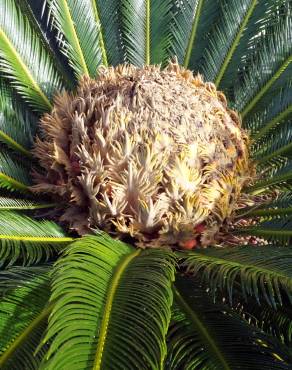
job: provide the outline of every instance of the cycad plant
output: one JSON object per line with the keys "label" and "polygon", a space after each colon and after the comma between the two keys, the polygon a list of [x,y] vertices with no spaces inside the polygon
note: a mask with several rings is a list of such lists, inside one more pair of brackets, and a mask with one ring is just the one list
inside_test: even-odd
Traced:
{"label": "cycad plant", "polygon": [[292,369],[292,192],[291,133],[292,101],[292,2],[287,0],[47,0],[44,4],[30,0],[1,0],[0,5],[0,267],[0,369],[18,370],[153,369],[225,370],[238,369]]}

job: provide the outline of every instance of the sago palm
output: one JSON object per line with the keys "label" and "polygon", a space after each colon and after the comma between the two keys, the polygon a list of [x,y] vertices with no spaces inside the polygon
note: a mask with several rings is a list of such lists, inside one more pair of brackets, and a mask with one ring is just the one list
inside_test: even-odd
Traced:
{"label": "sago palm", "polygon": [[47,0],[44,4],[31,0],[0,0],[0,263],[0,368],[10,370],[57,369],[171,369],[292,369],[292,195],[291,128],[292,106],[292,2],[287,0]]}

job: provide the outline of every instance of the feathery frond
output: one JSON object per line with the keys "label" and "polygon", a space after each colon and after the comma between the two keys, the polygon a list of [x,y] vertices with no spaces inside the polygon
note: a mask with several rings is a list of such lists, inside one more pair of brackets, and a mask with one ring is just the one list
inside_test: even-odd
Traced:
{"label": "feathery frond", "polygon": [[191,273],[197,278],[206,283],[214,294],[218,289],[227,293],[231,303],[233,297],[235,284],[238,283],[239,289],[243,297],[254,296],[259,303],[260,294],[268,304],[274,307],[282,303],[282,295],[284,291],[292,303],[292,272],[291,268],[292,256],[292,247],[256,246],[245,246],[243,247],[235,247],[227,249],[220,249],[212,248],[208,249],[181,255],[183,259],[182,264],[187,273]]}
{"label": "feathery frond", "polygon": [[[273,135],[277,129],[279,125],[288,121],[291,120],[292,114],[292,98],[291,94],[292,84],[292,79],[288,79],[279,90],[275,92],[274,96],[271,96],[263,108],[254,114],[249,115],[244,121],[245,128],[251,131],[252,138],[256,142],[257,146],[262,146],[266,147],[264,139],[267,133]],[[268,135],[268,140],[270,137]]]}
{"label": "feathery frond", "polygon": [[[104,46],[106,53],[107,64],[115,66],[125,61],[124,51],[123,47],[121,31],[121,17],[119,9],[120,9],[120,0],[95,0],[96,5],[99,16],[100,22],[101,32],[103,36],[103,40]],[[103,62],[104,66],[105,64],[104,60]]]}
{"label": "feathery frond", "polygon": [[283,165],[281,162],[279,167],[277,166],[271,166],[270,170],[264,177],[260,179],[253,185],[247,187],[246,191],[252,193],[258,193],[268,189],[279,188],[282,190],[291,188],[292,172],[292,161],[290,160],[288,161],[284,160]]}
{"label": "feathery frond", "polygon": [[234,312],[225,305],[213,302],[204,289],[199,284],[198,280],[194,282],[185,278],[178,278],[175,284],[174,292],[175,304],[172,324],[169,331],[168,340],[168,357],[166,363],[166,369],[172,370],[187,369],[197,370],[204,369],[222,370],[241,369],[245,368],[258,370],[259,363],[262,369],[270,370],[275,369],[289,369],[292,361],[288,348],[262,332],[250,326]]}
{"label": "feathery frond", "polygon": [[207,39],[207,35],[218,13],[219,5],[218,1],[210,0],[183,0],[183,1],[174,1],[172,12],[173,16],[170,25],[170,38],[169,51],[170,57],[176,56],[180,64],[195,71],[194,73],[201,72],[201,63],[202,51],[208,41]]}
{"label": "feathery frond", "polygon": [[143,1],[127,0],[120,0],[120,8],[122,23],[121,30],[126,62],[139,66],[150,63],[150,0]]}
{"label": "feathery frond", "polygon": [[280,89],[281,83],[285,82],[291,71],[292,51],[291,39],[292,27],[291,4],[289,2],[285,3],[287,8],[285,13],[273,27],[270,31],[263,35],[261,40],[256,43],[254,51],[247,62],[244,64],[244,68],[242,81],[236,84],[235,94],[236,100],[235,108],[239,110],[244,118],[255,108],[258,110],[260,106],[260,101],[264,95],[271,92],[275,86]]}
{"label": "feathery frond", "polygon": [[170,27],[172,16],[172,9],[173,1],[171,0],[162,1],[158,0],[150,1],[150,16],[151,20],[150,27],[150,50],[151,64],[159,64],[166,65],[170,56],[168,52],[169,46],[171,42],[171,36]]}
{"label": "feathery frond", "polygon": [[33,138],[36,128],[36,118],[13,94],[9,86],[0,79],[0,141],[8,146],[8,147],[17,152],[31,158],[31,154],[28,149],[32,146]]}
{"label": "feathery frond", "polygon": [[62,77],[67,88],[74,89],[76,81],[72,72],[72,71],[66,62],[66,60],[59,47],[57,38],[57,34],[48,20],[48,14],[49,9],[45,5],[46,0],[44,0],[37,2],[33,0],[14,0],[21,9],[23,13],[27,18],[40,39],[41,42],[49,54],[55,67],[59,73]]}
{"label": "feathery frond", "polygon": [[245,227],[235,230],[235,232],[241,235],[252,235],[263,238],[275,244],[280,245],[291,245],[292,235],[292,219],[283,217],[279,219],[272,219],[272,220],[259,223],[255,226]]}
{"label": "feathery frond", "polygon": [[46,111],[50,110],[52,106],[50,101],[55,91],[63,88],[62,79],[55,69],[49,54],[42,44],[37,34],[26,17],[16,5],[13,0],[2,0],[0,10],[0,53],[1,57],[0,64],[0,68],[4,75],[10,79],[12,85],[27,102],[35,109],[40,112]]}
{"label": "feathery frond", "polygon": [[34,201],[26,199],[21,199],[4,197],[0,196],[0,210],[31,210],[49,208],[54,207],[58,204],[54,203],[41,203]]}
{"label": "feathery frond", "polygon": [[[50,293],[48,268],[44,267],[40,269],[30,268],[27,272],[24,278],[26,280],[21,280],[17,288],[7,293],[0,301],[0,368],[4,370],[12,370],[27,369],[38,370],[40,365],[41,360],[45,352],[45,347],[35,355],[35,350],[43,335],[45,330],[47,317],[50,311],[50,306],[47,305]],[[23,279],[23,270],[20,274],[16,271],[14,275]],[[0,274],[0,287],[2,282],[2,271]],[[8,271],[7,275],[12,275]]]}
{"label": "feathery frond", "polygon": [[33,266],[18,266],[16,265],[9,267],[0,270],[0,294],[2,300],[7,294],[16,289],[25,286],[33,279],[37,276],[42,275],[48,275],[52,265],[48,263],[43,264],[37,264]]}
{"label": "feathery frond", "polygon": [[167,252],[156,250],[136,250],[120,241],[116,241],[103,234],[98,236],[86,237],[68,246],[64,256],[57,262],[53,276],[53,291],[51,299],[56,302],[49,320],[48,333],[44,341],[53,340],[47,355],[48,362],[44,364],[44,369],[63,369],[65,364],[70,362],[71,366],[88,367],[96,369],[111,368],[111,364],[115,363],[127,368],[152,369],[161,369],[163,360],[166,354],[166,345],[164,341],[170,319],[172,299],[171,282],[174,277],[174,267],[171,255]]}
{"label": "feathery frond", "polygon": [[61,228],[54,223],[49,221],[37,221],[31,218],[16,213],[11,211],[0,211],[0,257],[1,265],[5,264],[12,265],[17,261],[25,265],[35,264],[42,260],[48,259],[55,251],[60,252],[64,246],[73,240],[74,238],[66,237]]}
{"label": "feathery frond", "polygon": [[11,191],[28,192],[28,188],[31,184],[30,179],[27,168],[25,168],[23,164],[13,156],[6,151],[2,150],[0,154],[0,187],[7,189]]}
{"label": "feathery frond", "polygon": [[292,196],[291,192],[283,192],[278,198],[270,202],[266,202],[256,208],[252,207],[248,209],[244,209],[239,213],[239,217],[261,217],[261,219],[270,219],[276,217],[284,217],[292,214]]}
{"label": "feathery frond", "polygon": [[[227,71],[228,66],[231,61],[238,46],[243,44],[242,36],[245,34],[247,24],[251,21],[252,26],[254,23],[253,14],[257,8],[258,2],[257,0],[246,0],[239,3],[234,0],[226,0],[222,2],[220,10],[220,15],[217,22],[212,29],[208,37],[208,48],[203,52],[204,64],[204,75],[208,80],[215,81],[216,86],[219,86],[223,77]],[[265,12],[264,8],[266,4],[260,7],[260,13]],[[255,32],[259,29],[254,25],[253,28]],[[241,58],[237,58],[237,62],[239,62]]]}
{"label": "feathery frond", "polygon": [[217,16],[216,21],[208,36],[208,45],[203,54],[203,74],[207,79],[212,81],[227,93],[229,88],[232,88],[238,71],[241,66],[242,59],[246,59],[252,49],[258,34],[265,32],[265,23],[269,24],[270,18],[277,12],[278,8],[285,0],[267,0],[263,1],[253,0],[246,0],[239,3],[235,0],[224,0],[220,5],[220,12]]}
{"label": "feathery frond", "polygon": [[246,301],[242,301],[234,302],[233,307],[234,310],[241,315],[241,316],[248,324],[261,330],[270,335],[276,337],[279,341],[284,343],[287,345],[291,345],[292,339],[292,316],[291,307],[288,305],[284,305],[279,307],[275,310],[274,308],[263,302],[260,304],[256,303],[251,297]]}
{"label": "feathery frond", "polygon": [[291,158],[292,152],[292,138],[291,121],[287,119],[287,123],[278,127],[274,130],[266,137],[257,144],[256,148],[253,148],[253,158],[258,162],[256,163],[261,166],[268,162],[273,162],[277,160],[277,158],[285,156]]}
{"label": "feathery frond", "polygon": [[100,17],[95,0],[82,0],[78,1],[72,0],[47,0],[52,16],[52,21],[59,33],[60,45],[64,54],[68,57],[70,65],[75,70],[76,78],[85,75],[96,77],[98,67],[101,63],[107,65],[107,56],[100,23]]}

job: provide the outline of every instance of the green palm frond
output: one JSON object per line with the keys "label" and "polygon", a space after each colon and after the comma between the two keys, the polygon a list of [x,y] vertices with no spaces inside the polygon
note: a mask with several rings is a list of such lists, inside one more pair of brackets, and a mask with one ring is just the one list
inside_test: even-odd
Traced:
{"label": "green palm frond", "polygon": [[247,187],[246,191],[252,193],[259,193],[268,189],[280,188],[280,190],[288,189],[291,187],[292,173],[292,164],[291,160],[287,161],[285,159],[282,161],[280,161],[278,166],[271,166],[270,171],[265,174],[264,178],[260,179],[253,185]]}
{"label": "green palm frond", "polygon": [[237,82],[235,91],[236,103],[235,108],[240,111],[243,119],[256,108],[257,111],[260,107],[262,98],[267,94],[274,94],[274,89],[278,89],[284,84],[291,72],[292,53],[291,38],[292,26],[291,5],[288,1],[285,5],[287,9],[284,14],[273,27],[270,31],[263,35],[262,40],[256,42],[255,49],[253,53],[247,61],[244,66],[242,82]]}
{"label": "green palm frond", "polygon": [[[180,61],[183,61],[187,45],[187,40],[190,36],[191,28],[191,21],[196,8],[197,0],[191,1],[175,1],[171,0],[159,1],[160,0],[145,1],[142,5],[134,0],[121,2],[121,15],[123,36],[121,41],[125,50],[125,57],[126,61],[139,65],[148,64],[161,64],[164,66],[172,57],[177,56]],[[143,13],[143,21],[140,20]]]}
{"label": "green palm frond", "polygon": [[29,191],[28,188],[31,184],[31,182],[28,171],[29,171],[20,160],[11,154],[7,151],[2,150],[0,154],[0,187],[7,189],[11,191],[17,191],[26,193]]}
{"label": "green palm frond", "polygon": [[105,368],[112,368],[111,364],[119,364],[125,368],[154,369],[161,369],[163,360],[166,354],[165,337],[170,319],[172,299],[171,283],[174,278],[174,266],[171,255],[167,252],[156,250],[137,250],[119,241],[115,241],[105,235],[86,237],[68,246],[64,256],[56,264],[53,280],[53,291],[51,299],[56,302],[49,320],[48,333],[44,341],[53,340],[47,355],[48,362],[44,364],[44,369],[64,369],[65,364],[69,362],[73,367],[98,369]]}
{"label": "green palm frond", "polygon": [[20,261],[25,265],[37,263],[41,260],[48,259],[56,251],[60,252],[64,246],[73,240],[73,238],[67,237],[59,226],[52,222],[48,221],[37,221],[31,218],[16,213],[12,211],[0,211],[0,257],[1,265],[5,264],[12,265],[17,261]]}
{"label": "green palm frond", "polygon": [[219,6],[217,1],[207,0],[183,0],[181,1],[172,1],[170,12],[166,11],[166,18],[167,22],[161,30],[160,32],[167,45],[166,50],[167,52],[160,61],[164,64],[170,58],[177,57],[179,63],[194,70],[196,73],[201,70],[201,52],[208,41],[207,40],[206,36],[213,23]]}
{"label": "green palm frond", "polygon": [[164,66],[167,62],[169,58],[168,50],[170,46],[171,40],[171,33],[169,27],[172,17],[172,7],[173,1],[170,0],[164,1],[155,0],[150,2],[150,17],[151,21],[150,34],[150,48],[151,64],[160,64],[160,63]]}
{"label": "green palm frond", "polygon": [[261,217],[261,219],[269,219],[280,216],[283,217],[288,216],[292,214],[292,196],[291,192],[283,192],[277,199],[270,202],[266,202],[260,206],[255,208],[253,207],[242,210],[238,217],[249,217],[247,218],[256,217]]}
{"label": "green palm frond", "polygon": [[211,0],[193,0],[191,1],[177,1],[173,10],[174,16],[172,32],[173,32],[172,41],[170,48],[171,56],[175,55],[178,57],[178,61],[185,66],[195,71],[195,73],[202,72],[201,67],[202,52],[205,46],[208,42],[207,35],[212,26],[215,19],[218,13],[219,7],[219,2]]}
{"label": "green palm frond", "polygon": [[16,289],[21,287],[25,287],[29,282],[37,276],[42,275],[47,275],[49,271],[52,267],[52,265],[48,263],[43,264],[37,264],[33,266],[16,266],[16,265],[9,267],[0,270],[0,296],[2,300],[7,294]]}
{"label": "green palm frond", "polygon": [[[98,66],[101,64],[108,65],[108,60],[103,31],[101,27],[99,8],[94,0],[83,0],[79,1],[69,0],[47,0],[52,16],[52,21],[57,30],[59,31],[60,45],[64,54],[68,57],[70,65],[74,70],[77,77],[84,75],[95,77],[97,73]],[[86,8],[86,14],[84,11]]]}
{"label": "green palm frond", "polygon": [[174,290],[175,306],[172,325],[170,327],[168,338],[168,354],[166,370],[186,369],[212,369],[216,370],[247,369],[257,369],[260,363],[262,368],[267,370],[278,369],[289,369],[292,359],[287,348],[276,342],[273,338],[250,326],[238,315],[223,304],[215,304],[200,285],[198,281],[193,282],[185,278],[177,278]]}
{"label": "green palm frond", "polygon": [[[233,59],[239,63],[240,59],[236,53],[239,44],[242,48],[249,40],[253,33],[258,32],[258,28],[255,24],[256,19],[253,15],[259,7],[261,14],[265,11],[266,3],[264,7],[259,5],[257,0],[246,0],[239,3],[233,0],[221,2],[220,17],[218,17],[218,23],[214,25],[209,36],[208,48],[203,52],[204,64],[203,72],[207,80],[214,81],[218,87],[223,82],[222,79],[226,72],[228,76],[228,68]],[[244,37],[247,29],[248,29],[249,37]]]}
{"label": "green palm frond", "polygon": [[221,2],[220,13],[216,19],[217,21],[208,36],[208,45],[206,49],[203,53],[203,73],[208,80],[213,81],[226,93],[230,87],[232,87],[240,65],[242,58],[246,58],[253,40],[259,32],[264,32],[264,25],[271,14],[275,14],[278,7],[286,0],[281,0],[277,1],[273,0],[262,1],[254,0],[246,0],[239,3],[235,0],[226,0]]}
{"label": "green palm frond", "polygon": [[271,161],[275,162],[279,158],[283,157],[283,156],[291,158],[292,150],[292,146],[291,142],[292,140],[291,121],[289,119],[287,123],[278,128],[270,134],[268,138],[267,138],[260,143],[263,145],[257,145],[257,150],[254,149],[253,157],[257,162],[257,164],[261,166],[266,163]]}
{"label": "green palm frond", "polygon": [[259,301],[261,296],[270,305],[274,307],[282,303],[282,295],[284,291],[291,303],[292,301],[292,272],[291,268],[292,256],[292,247],[277,247],[265,246],[266,247],[247,246],[243,247],[235,247],[228,249],[217,249],[215,248],[197,251],[182,255],[183,260],[182,265],[187,271],[203,281],[214,293],[218,289],[227,293],[230,301],[232,302],[233,292],[235,284],[238,285],[240,292],[244,297],[253,296]]}
{"label": "green palm frond", "polygon": [[233,307],[236,312],[250,325],[255,327],[264,332],[275,337],[280,341],[287,345],[291,345],[292,339],[292,313],[290,305],[284,305],[275,309],[268,305],[263,302],[259,304],[250,298],[246,301],[242,301],[234,302]]}
{"label": "green palm frond", "polygon": [[141,66],[150,63],[150,5],[151,1],[147,0],[142,2],[133,0],[120,0],[120,8],[122,21],[122,25],[123,45],[124,43],[126,61],[135,65]]}
{"label": "green palm frond", "polygon": [[34,201],[26,199],[21,199],[4,197],[0,196],[0,210],[29,210],[42,209],[47,208],[56,207],[57,203],[41,203]]}
{"label": "green palm frond", "polygon": [[18,7],[20,7],[23,13],[28,19],[33,28],[38,35],[42,44],[49,54],[56,68],[62,77],[64,81],[67,88],[74,88],[76,82],[72,72],[64,62],[63,57],[56,40],[55,34],[52,34],[52,25],[48,21],[48,15],[46,14],[48,10],[45,6],[45,0],[40,2],[36,2],[32,0],[15,0]]}
{"label": "green palm frond", "polygon": [[[0,368],[4,370],[33,369],[38,370],[42,358],[45,352],[45,347],[35,355],[35,350],[43,335],[47,324],[47,317],[51,308],[48,304],[50,292],[49,284],[50,280],[49,275],[49,266],[43,266],[41,269],[31,268],[24,270],[6,272],[6,278],[12,275],[14,279],[20,280],[17,288],[13,290],[9,290],[0,301]],[[0,286],[7,280],[0,271]]]}
{"label": "green palm frond", "polygon": [[235,233],[242,235],[251,235],[263,238],[269,241],[274,244],[283,245],[291,245],[292,231],[292,222],[291,218],[282,217],[279,219],[273,219],[269,221],[262,222],[254,226],[241,228],[236,230],[235,229]]}
{"label": "green palm frond", "polygon": [[[266,147],[264,139],[267,135],[266,134],[272,134],[278,129],[279,124],[287,122],[287,120],[291,119],[292,109],[292,98],[291,96],[292,80],[288,78],[288,80],[275,94],[267,103],[263,109],[259,111],[254,114],[249,115],[245,121],[244,119],[245,128],[251,132],[253,139],[259,147]],[[268,139],[271,137],[268,135]]]}
{"label": "green palm frond", "polygon": [[20,8],[18,8],[13,0],[4,0],[1,2],[0,19],[0,46],[1,54],[0,67],[3,74],[10,79],[12,85],[26,101],[28,101],[34,109],[41,112],[50,110],[52,106],[50,101],[53,94],[56,90],[61,90],[63,85],[61,78],[53,64],[49,54],[42,44],[36,32],[32,27],[28,20],[21,12]]}
{"label": "green palm frond", "polygon": [[[184,19],[185,26],[188,26],[189,30],[188,31],[189,35],[185,53],[177,52],[177,55],[183,54],[184,56],[183,63],[186,68],[189,64],[190,59],[192,51],[194,48],[194,44],[198,36],[197,35],[198,28],[202,13],[204,0],[197,0],[189,3],[191,4],[183,3],[178,4],[178,15],[175,14],[175,19],[177,20],[176,25],[180,25],[184,23],[181,21]],[[176,51],[178,51],[178,47],[182,50],[183,43],[181,38],[174,49]],[[182,30],[183,30],[187,27],[183,27]],[[179,34],[182,32],[179,30]],[[189,21],[192,19],[192,22]],[[184,16],[187,15],[187,17]]]}
{"label": "green palm frond", "polygon": [[33,137],[36,131],[37,119],[17,98],[13,93],[7,83],[1,80],[0,81],[0,141],[8,146],[8,147],[17,152],[28,157],[32,157],[28,149],[31,148],[33,141]]}
{"label": "green palm frond", "polygon": [[99,16],[101,26],[101,30],[105,47],[108,65],[116,65],[120,63],[124,62],[124,53],[123,46],[121,40],[121,25],[119,9],[120,4],[120,0],[109,0],[105,1],[101,0],[96,0],[96,5]]}

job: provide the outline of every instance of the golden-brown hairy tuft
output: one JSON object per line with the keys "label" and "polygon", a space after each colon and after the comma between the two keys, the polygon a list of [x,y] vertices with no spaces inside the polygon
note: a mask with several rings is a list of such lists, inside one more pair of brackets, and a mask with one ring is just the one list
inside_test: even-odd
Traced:
{"label": "golden-brown hairy tuft", "polygon": [[82,78],[75,94],[63,93],[55,98],[53,111],[41,118],[42,139],[37,138],[34,152],[45,172],[34,174],[36,184],[32,191],[48,193],[65,207],[60,220],[67,222],[82,235],[92,228],[99,228],[119,237],[133,237],[139,247],[173,247],[192,248],[197,245],[206,246],[216,243],[222,226],[227,224],[242,201],[241,192],[243,185],[253,177],[253,170],[248,157],[248,137],[241,127],[241,123],[237,113],[228,109],[225,96],[211,83],[204,83],[200,75],[195,76],[175,63],[171,63],[162,71],[159,66],[147,66],[140,69],[130,65],[121,65],[114,68],[101,68],[97,79]]}

